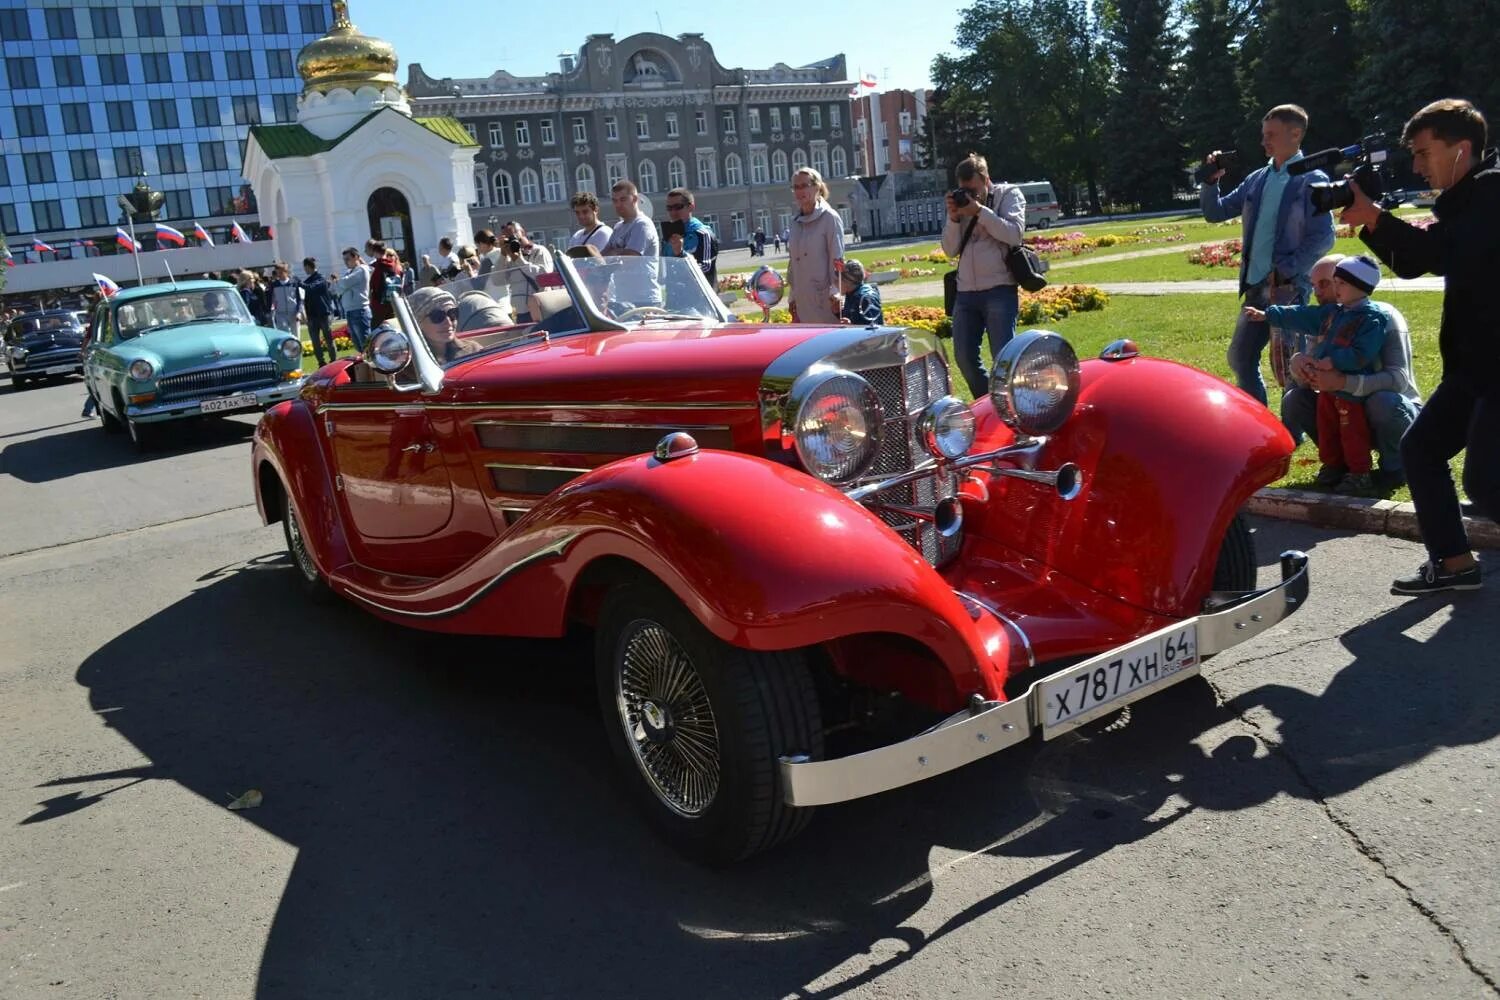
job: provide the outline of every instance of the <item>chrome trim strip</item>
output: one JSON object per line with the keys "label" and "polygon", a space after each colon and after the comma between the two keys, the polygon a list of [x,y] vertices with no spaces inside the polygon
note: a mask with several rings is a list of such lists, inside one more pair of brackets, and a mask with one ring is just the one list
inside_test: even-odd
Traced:
{"label": "chrome trim strip", "polygon": [[491,468],[518,469],[532,471],[544,471],[567,472],[582,474],[593,471],[593,468],[566,467],[562,466],[524,464],[516,463],[486,463],[485,468]]}
{"label": "chrome trim strip", "polygon": [[[530,403],[458,403],[424,402],[419,404],[429,409],[484,411],[529,411],[559,409],[594,411],[611,410],[711,411],[716,410],[752,410],[759,407],[753,402],[693,403],[641,402],[590,403],[559,401],[539,401]],[[318,413],[327,410],[386,410],[413,405],[407,402],[374,404],[333,402],[319,404]]]}
{"label": "chrome trim strip", "polygon": [[1034,669],[1037,665],[1034,649],[1028,635],[1012,618],[999,610],[993,603],[968,592],[960,591],[953,591],[958,597],[969,601],[993,615],[997,619],[1004,625],[1014,631],[1021,641],[1027,657],[1028,669]]}
{"label": "chrome trim strip", "polygon": [[1288,551],[1281,555],[1282,582],[1227,608],[1185,619],[1035,681],[1023,696],[1006,702],[978,702],[973,709],[957,713],[922,734],[900,742],[834,760],[814,761],[803,755],[782,757],[779,762],[785,803],[795,806],[813,806],[846,801],[897,788],[955,769],[1021,743],[1041,727],[1042,714],[1037,704],[1042,684],[1086,664],[1107,663],[1122,648],[1196,623],[1200,664],[1173,675],[1162,683],[1142,688],[1100,707],[1111,712],[1200,672],[1202,658],[1245,641],[1273,627],[1299,609],[1309,593],[1308,558],[1302,552]]}
{"label": "chrome trim strip", "polygon": [[[490,426],[505,426],[543,428],[591,428],[660,430],[670,431],[679,429],[682,425],[657,423],[630,423],[579,421],[542,421],[495,420],[491,421],[475,421],[471,426],[475,427]],[[726,424],[691,425],[691,430],[699,430],[706,429],[727,431],[731,428]]]}
{"label": "chrome trim strip", "polygon": [[625,456],[651,452],[665,435],[684,432],[701,439],[704,447],[732,450],[734,441],[728,424],[696,424],[688,422],[649,424],[608,423],[585,421],[563,421],[551,422],[475,420],[471,424],[480,449],[504,451],[618,455]]}
{"label": "chrome trim strip", "polygon": [[567,549],[583,533],[574,532],[512,563],[462,601],[450,607],[433,611],[412,611],[383,604],[361,592],[352,584],[344,583],[343,587],[349,595],[376,609],[409,617],[430,618],[445,617],[462,611],[496,587],[507,577],[544,558],[561,557]]}

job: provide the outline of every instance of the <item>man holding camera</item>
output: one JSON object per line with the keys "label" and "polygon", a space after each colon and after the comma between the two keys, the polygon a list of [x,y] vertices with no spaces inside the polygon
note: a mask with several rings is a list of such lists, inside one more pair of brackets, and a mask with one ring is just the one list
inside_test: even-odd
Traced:
{"label": "man holding camera", "polygon": [[[504,225],[501,232],[499,269],[506,277],[512,303],[528,304],[530,295],[540,288],[539,275],[550,272],[555,268],[551,254],[547,248],[530,240],[521,224],[513,220]],[[530,311],[517,309],[516,323],[532,322]]]}
{"label": "man holding camera", "polygon": [[[1217,184],[1229,163],[1229,156],[1217,150],[1204,159],[1208,173],[1200,189],[1201,212],[1208,222],[1219,222],[1243,215],[1240,287],[1246,305],[1262,310],[1268,305],[1305,304],[1311,287],[1309,272],[1315,262],[1334,246],[1332,215],[1314,211],[1309,194],[1311,184],[1329,179],[1319,170],[1293,176],[1286,167],[1302,158],[1300,146],[1309,121],[1304,109],[1291,104],[1273,107],[1262,120],[1262,148],[1270,159],[1266,165],[1250,173],[1234,190],[1220,197]],[[1270,338],[1266,322],[1250,320],[1242,311],[1231,340],[1227,359],[1240,388],[1265,404],[1268,394],[1261,371],[1261,356]]]}
{"label": "man holding camera", "polygon": [[975,399],[989,392],[989,375],[982,357],[982,345],[988,331],[992,359],[1014,336],[1019,307],[1017,283],[1006,262],[1007,250],[1024,242],[1026,202],[1018,186],[990,183],[986,158],[972,152],[954,168],[958,187],[945,197],[948,220],[942,234],[941,247],[950,258],[958,256],[957,291],[952,314],[952,333],[955,361]]}
{"label": "man holding camera", "polygon": [[1394,580],[1391,591],[1399,596],[1480,588],[1482,576],[1467,536],[1448,461],[1465,449],[1464,487],[1478,514],[1500,520],[1500,319],[1494,310],[1494,285],[1500,270],[1500,171],[1493,151],[1486,156],[1487,126],[1483,115],[1467,100],[1443,99],[1425,106],[1404,125],[1402,141],[1412,151],[1413,169],[1441,194],[1432,207],[1436,222],[1422,230],[1378,208],[1359,185],[1351,185],[1352,203],[1340,217],[1345,223],[1362,226],[1361,239],[1401,278],[1431,273],[1445,276],[1445,293],[1438,340],[1443,364],[1441,381],[1401,442],[1401,452],[1428,558],[1414,575]]}

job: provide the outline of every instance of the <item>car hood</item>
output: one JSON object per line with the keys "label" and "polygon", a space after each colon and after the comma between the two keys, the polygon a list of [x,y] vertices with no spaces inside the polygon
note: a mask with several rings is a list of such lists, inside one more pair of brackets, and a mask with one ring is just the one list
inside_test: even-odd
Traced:
{"label": "car hood", "polygon": [[776,359],[813,340],[850,331],[851,327],[742,323],[713,326],[680,323],[647,325],[624,331],[565,336],[484,356],[449,370],[445,383],[462,401],[553,402],[578,401],[707,403],[755,401],[763,378]]}
{"label": "car hood", "polygon": [[271,344],[289,335],[281,332],[247,324],[199,323],[142,334],[121,344],[118,349],[122,355],[155,359],[159,372],[195,368],[236,359],[256,359],[269,357]]}
{"label": "car hood", "polygon": [[56,348],[81,347],[83,338],[80,332],[66,330],[26,334],[14,341],[12,346],[23,348],[29,352],[39,352]]}

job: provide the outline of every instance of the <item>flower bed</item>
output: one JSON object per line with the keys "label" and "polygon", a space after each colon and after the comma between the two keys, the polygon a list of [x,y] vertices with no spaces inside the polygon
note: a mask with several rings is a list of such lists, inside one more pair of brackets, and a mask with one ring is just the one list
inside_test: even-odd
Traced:
{"label": "flower bed", "polygon": [[1190,263],[1210,267],[1222,267],[1238,269],[1241,264],[1242,241],[1238,238],[1220,242],[1205,244],[1186,253]]}
{"label": "flower bed", "polygon": [[1041,255],[1049,258],[1067,255],[1076,256],[1097,249],[1142,242],[1143,238],[1137,235],[1107,233],[1090,237],[1079,230],[1071,233],[1038,235],[1027,237],[1025,242]]}
{"label": "flower bed", "polygon": [[1021,292],[1019,322],[1027,325],[1064,319],[1072,313],[1102,310],[1108,305],[1109,296],[1096,287],[1085,285],[1048,286],[1037,293]]}

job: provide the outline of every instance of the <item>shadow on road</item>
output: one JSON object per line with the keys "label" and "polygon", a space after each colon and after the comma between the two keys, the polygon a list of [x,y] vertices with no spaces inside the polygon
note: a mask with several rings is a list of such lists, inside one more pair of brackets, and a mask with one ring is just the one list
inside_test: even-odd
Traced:
{"label": "shadow on road", "polygon": [[[1192,681],[1134,707],[1127,717],[1044,744],[1035,742],[917,786],[822,812],[808,832],[782,849],[727,871],[708,871],[678,859],[649,834],[621,794],[593,700],[586,644],[449,637],[399,629],[343,605],[317,610],[298,605],[287,564],[270,556],[204,575],[200,589],[98,649],[77,672],[95,711],[150,759],[150,766],[102,774],[57,775],[44,788],[104,787],[45,798],[27,822],[66,822],[80,808],[109,808],[109,793],[129,782],[169,779],[220,805],[245,788],[262,789],[265,805],[239,815],[298,849],[260,965],[260,997],[436,996],[476,989],[526,996],[837,996],[906,961],[927,945],[1119,846],[1140,840],[1196,809],[1231,810],[1306,791],[1280,757],[1237,734],[1206,750],[1191,740],[1232,717],[1203,682]],[[1361,762],[1339,773],[1360,782],[1447,743],[1485,738],[1498,728],[1493,678],[1476,664],[1447,666],[1442,691],[1418,692],[1417,713],[1380,709],[1388,691],[1411,688],[1395,674],[1443,656],[1444,635],[1402,657],[1381,658],[1408,623],[1399,613],[1365,627],[1351,641],[1372,651],[1347,669],[1347,699],[1266,688],[1247,696],[1278,714],[1289,752],[1334,763],[1352,754]],[[907,923],[932,897],[934,847],[1039,861],[929,934]],[[1442,714],[1474,702],[1455,728]]]}
{"label": "shadow on road", "polygon": [[[74,423],[71,430],[7,444],[0,452],[0,473],[30,483],[45,483],[81,474],[148,462],[190,450],[202,450],[246,443],[254,431],[254,424],[233,420],[210,419],[177,421],[165,425],[158,438],[159,445],[144,454],[136,452],[126,434],[106,434],[95,420]],[[53,428],[38,428],[35,434]]]}

